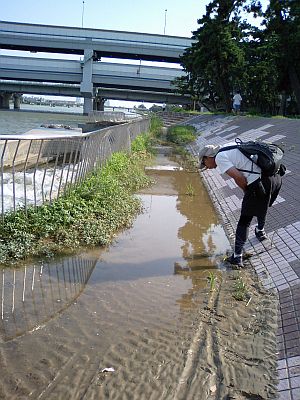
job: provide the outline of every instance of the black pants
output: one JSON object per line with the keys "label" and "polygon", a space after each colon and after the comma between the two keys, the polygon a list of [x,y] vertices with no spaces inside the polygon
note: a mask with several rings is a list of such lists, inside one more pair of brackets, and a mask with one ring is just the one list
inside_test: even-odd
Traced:
{"label": "black pants", "polygon": [[235,254],[242,254],[243,249],[249,234],[249,227],[254,216],[257,216],[258,229],[263,229],[265,224],[268,210],[268,208],[272,206],[278,195],[282,184],[282,180],[281,175],[277,174],[270,177],[264,177],[260,178],[248,186],[243,198],[240,218],[237,226],[235,238]]}

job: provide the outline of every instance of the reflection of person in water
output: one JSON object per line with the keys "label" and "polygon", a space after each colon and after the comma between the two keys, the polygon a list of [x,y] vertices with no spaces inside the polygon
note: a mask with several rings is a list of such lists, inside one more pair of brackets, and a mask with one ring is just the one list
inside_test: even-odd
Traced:
{"label": "reflection of person in water", "polygon": [[[198,174],[180,172],[174,181],[174,185],[179,193],[177,204],[177,208],[181,214],[186,217],[186,222],[178,231],[178,238],[182,239],[183,243],[181,247],[182,251],[182,256],[185,261],[184,265],[177,263],[174,267],[175,273],[182,271],[189,271],[201,269],[203,270],[212,267],[212,263],[209,255],[213,254],[216,250],[216,246],[213,239],[213,231],[218,224],[218,220],[206,191],[201,187]],[[194,191],[194,196],[186,196],[186,189],[187,185],[193,187]]]}
{"label": "reflection of person in water", "polygon": [[[174,263],[174,273],[179,274],[187,279],[191,279],[192,286],[190,290],[176,301],[182,310],[189,309],[194,306],[198,307],[200,298],[195,295],[199,289],[203,289],[208,287],[208,270],[215,269],[215,264],[212,256],[218,251],[214,236],[219,227],[217,216],[207,192],[201,184],[198,173],[194,173],[179,171],[175,176],[173,182],[174,188],[179,194],[177,200],[177,209],[181,215],[185,217],[185,222],[178,230],[178,238],[182,240],[182,245],[181,247],[183,260],[179,260]],[[193,195],[187,195],[187,187],[193,187]],[[229,245],[224,232],[224,246]],[[202,301],[204,296],[200,296]]]}

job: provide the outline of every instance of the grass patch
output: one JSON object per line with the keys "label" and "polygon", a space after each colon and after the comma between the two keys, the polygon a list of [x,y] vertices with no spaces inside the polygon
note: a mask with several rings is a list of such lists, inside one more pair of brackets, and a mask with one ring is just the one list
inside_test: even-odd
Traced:
{"label": "grass patch", "polygon": [[240,301],[245,301],[248,297],[249,296],[246,284],[241,277],[238,277],[235,282],[234,285],[234,289],[233,296],[235,300]]}
{"label": "grass patch", "polygon": [[163,122],[158,116],[154,115],[152,115],[151,118],[150,126],[150,130],[154,138],[160,138],[162,134]]}
{"label": "grass patch", "polygon": [[171,142],[176,144],[182,146],[192,142],[196,139],[197,136],[195,127],[186,125],[175,125],[177,126],[172,126],[168,129],[166,137],[167,141]]}
{"label": "grass patch", "polygon": [[73,252],[81,246],[107,245],[111,242],[116,232],[131,225],[134,218],[141,210],[141,202],[134,194],[137,190],[150,184],[150,179],[144,174],[144,167],[151,158],[149,151],[151,142],[150,135],[139,135],[132,144],[132,150],[130,154],[123,152],[114,153],[105,166],[89,175],[82,184],[70,191],[67,196],[61,197],[50,204],[45,204],[39,207],[29,207],[26,213],[24,209],[4,214],[4,222],[0,225],[0,264],[6,264],[38,256],[51,256],[55,254]]}

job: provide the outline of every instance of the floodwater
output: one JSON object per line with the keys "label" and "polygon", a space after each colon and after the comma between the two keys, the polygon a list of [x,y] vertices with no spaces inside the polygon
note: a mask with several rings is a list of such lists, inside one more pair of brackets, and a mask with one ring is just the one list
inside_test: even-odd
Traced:
{"label": "floodwater", "polygon": [[1,372],[0,399],[89,399],[173,399],[180,380],[184,373],[183,355],[188,353],[199,322],[199,308],[204,308],[208,301],[210,288],[208,280],[209,274],[222,274],[222,256],[230,246],[219,223],[208,195],[201,182],[198,174],[182,171],[176,163],[163,154],[159,154],[154,167],[148,171],[155,181],[152,187],[138,193],[144,203],[144,212],[136,218],[131,228],[119,234],[112,245],[103,249],[85,250],[81,254],[49,261],[42,260],[34,265],[2,269],[1,274],[0,366]]}

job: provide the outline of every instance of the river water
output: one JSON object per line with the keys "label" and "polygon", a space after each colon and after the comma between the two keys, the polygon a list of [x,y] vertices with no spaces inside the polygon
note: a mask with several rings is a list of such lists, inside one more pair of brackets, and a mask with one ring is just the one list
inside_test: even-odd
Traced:
{"label": "river water", "polygon": [[[82,251],[79,255],[51,260],[44,260],[16,268],[6,268],[1,271],[1,285],[2,295],[0,329],[1,367],[0,399],[10,399],[172,399],[183,369],[182,358],[188,351],[197,323],[199,307],[206,307],[210,289],[208,278],[212,274],[217,278],[223,271],[222,260],[229,244],[216,215],[209,197],[201,182],[198,174],[181,171],[173,159],[163,154],[158,154],[154,168],[147,170],[156,182],[153,186],[139,193],[144,205],[144,212],[136,218],[131,228],[119,234],[110,247]],[[47,120],[56,123],[65,118],[67,124],[82,116],[39,114],[33,113],[1,112],[1,129],[20,129]],[[8,113],[5,124],[2,117]]]}
{"label": "river water", "polygon": [[[0,134],[15,134],[13,133],[21,134],[31,129],[38,128],[43,124],[57,124],[68,125],[72,127],[78,127],[78,123],[86,122],[87,117],[83,115],[83,107],[60,107],[58,106],[54,107],[43,105],[37,105],[21,104],[21,110],[0,110]],[[132,115],[129,109],[125,108],[109,107],[104,110],[109,112],[113,111],[124,112],[125,114]]]}

